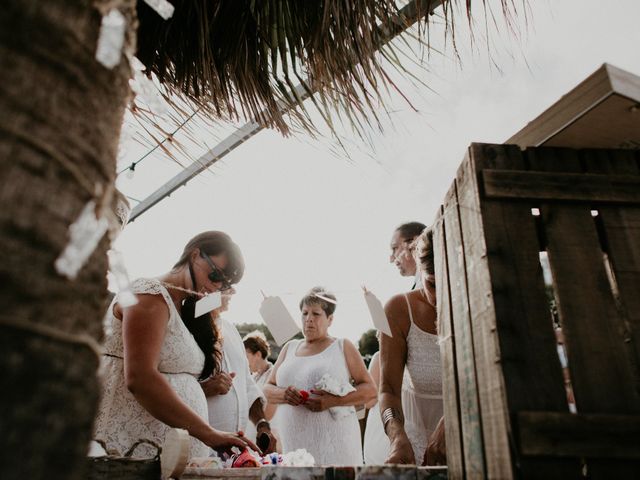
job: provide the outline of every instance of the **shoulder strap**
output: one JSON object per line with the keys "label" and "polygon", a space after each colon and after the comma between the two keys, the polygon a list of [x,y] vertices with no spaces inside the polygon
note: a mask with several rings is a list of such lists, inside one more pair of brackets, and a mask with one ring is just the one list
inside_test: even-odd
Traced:
{"label": "shoulder strap", "polygon": [[161,295],[168,307],[170,312],[169,321],[174,316],[170,314],[173,306],[173,301],[167,289],[157,279],[149,278],[139,278],[130,283],[130,290],[135,294],[142,294]]}
{"label": "shoulder strap", "polygon": [[411,324],[413,324],[414,323],[413,318],[411,306],[410,302],[408,298],[408,296],[405,292],[404,296],[407,304],[409,316]]}
{"label": "shoulder strap", "polygon": [[[299,344],[302,341],[299,339],[295,340],[293,340],[289,342],[285,345],[286,349],[284,353],[284,357],[282,359],[282,364],[286,360],[289,354],[289,352],[293,347],[295,353]],[[283,349],[284,351],[284,346]]]}
{"label": "shoulder strap", "polygon": [[342,356],[348,377],[351,379],[351,374],[344,350],[344,340],[343,338],[339,338],[336,340],[337,342],[340,350],[342,354]]}

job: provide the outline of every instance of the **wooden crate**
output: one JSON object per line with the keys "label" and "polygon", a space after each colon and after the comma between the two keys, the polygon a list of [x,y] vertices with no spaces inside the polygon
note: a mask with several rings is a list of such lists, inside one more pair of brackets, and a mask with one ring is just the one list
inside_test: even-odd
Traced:
{"label": "wooden crate", "polygon": [[[517,146],[472,144],[436,220],[434,234],[438,313],[442,353],[449,478],[462,478],[579,478],[586,470],[590,478],[631,478],[640,471],[640,256],[640,152],[631,150],[576,150],[565,148],[530,148],[523,152]],[[549,304],[549,292],[556,303],[564,334],[578,415],[569,412]],[[545,287],[539,252],[546,251],[552,278],[551,287]]]}

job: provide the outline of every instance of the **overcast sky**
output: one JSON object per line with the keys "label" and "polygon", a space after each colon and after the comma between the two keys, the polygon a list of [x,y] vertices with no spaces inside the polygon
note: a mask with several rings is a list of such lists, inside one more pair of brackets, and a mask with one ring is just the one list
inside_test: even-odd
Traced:
{"label": "overcast sky", "polygon": [[[230,234],[244,252],[247,268],[227,316],[234,322],[262,322],[258,313],[261,297],[259,290],[282,297],[296,319],[298,299],[310,288],[319,284],[336,293],[339,301],[331,333],[356,341],[371,325],[360,288],[363,283],[383,300],[410,287],[412,279],[402,278],[389,262],[389,239],[397,223],[413,220],[431,223],[470,142],[502,143],[605,62],[640,75],[640,2],[636,0],[531,0],[527,16],[518,16],[519,36],[490,32],[491,53],[487,53],[483,27],[477,29],[476,45],[471,49],[463,18],[456,36],[461,58],[456,59],[450,43],[444,46],[437,31],[432,31],[432,43],[445,52],[425,58],[429,71],[413,69],[434,91],[398,80],[403,93],[412,101],[415,111],[395,93],[390,100],[392,116],[384,121],[384,133],[372,132],[372,146],[343,131],[349,155],[339,154],[331,139],[315,140],[302,134],[289,139],[269,130],[260,133],[226,157],[223,162],[182,188],[128,225],[114,246],[122,252],[131,277],[154,276],[170,270],[189,238],[204,230],[223,230]],[[137,167],[135,179],[119,178],[119,189],[134,198],[143,198],[177,172],[175,165],[150,157]],[[140,151],[134,151],[121,162],[125,166],[139,158]],[[204,138],[210,147],[216,144],[216,138]]]}

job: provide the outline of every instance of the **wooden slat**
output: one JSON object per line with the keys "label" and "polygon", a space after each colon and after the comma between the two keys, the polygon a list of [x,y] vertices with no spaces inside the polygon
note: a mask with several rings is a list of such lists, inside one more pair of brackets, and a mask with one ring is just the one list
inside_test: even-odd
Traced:
{"label": "wooden slat", "polygon": [[[561,367],[557,353],[555,336],[539,258],[539,246],[534,218],[531,213],[531,204],[527,203],[483,198],[480,204],[486,247],[486,267],[489,271],[491,284],[488,290],[481,292],[491,299],[493,308],[487,308],[483,315],[487,322],[495,322],[497,339],[499,343],[499,361],[502,369],[509,410],[512,414],[521,410],[542,410],[558,412],[568,412],[568,408]],[[524,169],[524,160],[518,146],[486,145],[473,144],[471,150],[475,169],[483,172],[485,168]],[[519,458],[518,463],[522,474],[529,478],[552,479],[576,478],[579,474],[579,462],[560,459],[533,459]],[[482,285],[474,285],[474,289],[482,289]]]}
{"label": "wooden slat", "polygon": [[389,479],[408,480],[417,480],[416,466],[402,465],[367,466],[357,467],[356,476],[357,480],[385,480]]}
{"label": "wooden slat", "polygon": [[509,423],[504,384],[499,360],[499,349],[495,331],[495,317],[489,292],[491,292],[491,280],[486,261],[486,246],[484,240],[484,230],[480,213],[478,184],[472,156],[468,155],[458,171],[456,180],[462,240],[459,244],[463,247],[465,265],[467,280],[467,289],[473,345],[473,354],[475,358],[487,477],[492,478],[508,479],[513,478],[512,461],[508,437]]}
{"label": "wooden slat", "polygon": [[640,416],[571,414],[540,412],[520,412],[518,416],[518,427],[521,447],[526,455],[543,455],[598,458],[619,459],[635,459],[640,460],[640,449],[637,444],[640,437]]}
{"label": "wooden slat", "polygon": [[[624,323],[618,327],[622,334],[629,359],[634,372],[634,385],[636,390],[640,392],[640,294],[640,223],[640,207],[628,206],[608,206],[597,205],[600,220],[603,227],[608,256],[612,266],[618,295],[617,302],[619,314]],[[583,153],[588,172],[599,173],[625,174],[640,179],[640,153],[631,151],[590,150]]]}
{"label": "wooden slat", "polygon": [[623,175],[604,175],[576,173],[550,173],[515,170],[499,170],[487,169],[482,172],[483,184],[485,193],[488,198],[556,200],[590,202],[631,203],[640,204],[640,178]]}
{"label": "wooden slat", "polygon": [[460,416],[455,334],[453,328],[451,312],[451,290],[449,280],[446,238],[446,228],[442,206],[434,223],[434,230],[433,239],[435,266],[437,306],[438,330],[440,338],[440,349],[442,361],[443,395],[443,410],[445,418],[446,453],[449,479],[456,480],[464,478],[464,460],[462,446]]}
{"label": "wooden slat", "polygon": [[456,363],[458,375],[459,403],[465,478],[470,479],[485,479],[485,453],[483,447],[474,346],[469,313],[468,292],[463,245],[463,238],[460,223],[460,215],[455,182],[446,195],[444,205],[445,236],[451,301],[452,330],[455,334],[456,354]]}
{"label": "wooden slat", "polygon": [[[631,389],[631,375],[624,355],[619,354],[624,342],[615,327],[619,320],[604,266],[601,248],[589,206],[565,204],[548,204],[540,207],[548,243],[547,248],[558,301],[559,311],[566,339],[574,389],[579,410],[585,413],[609,412],[632,413],[637,400]],[[571,150],[537,149],[537,157],[531,157],[532,168],[565,169],[572,165],[577,170],[581,168],[577,155]]]}
{"label": "wooden slat", "polygon": [[[624,322],[618,328],[624,341],[628,360],[633,372],[635,392],[640,391],[640,297],[638,293],[640,289],[640,208],[629,206],[621,207],[609,205],[605,206],[597,206],[601,223],[603,227],[607,251],[614,273],[617,295],[617,305],[620,319]],[[591,151],[584,154],[587,170],[591,172],[622,174],[640,176],[640,156],[638,152],[626,151]],[[616,470],[620,471],[619,478],[626,472],[640,471],[640,461],[616,462]]]}
{"label": "wooden slat", "polygon": [[[582,413],[636,413],[638,409],[637,393],[633,387],[633,373],[628,363],[623,340],[617,327],[621,321],[609,286],[597,233],[588,205],[562,204],[545,204],[540,209],[547,239],[547,248],[558,304],[560,318],[565,335],[571,375],[578,411]],[[531,152],[527,151],[532,169],[552,171],[556,170],[578,172],[582,169],[576,152],[564,149],[537,149]],[[611,478],[629,474],[633,466],[620,465],[614,467],[595,461],[589,461],[590,478]]]}

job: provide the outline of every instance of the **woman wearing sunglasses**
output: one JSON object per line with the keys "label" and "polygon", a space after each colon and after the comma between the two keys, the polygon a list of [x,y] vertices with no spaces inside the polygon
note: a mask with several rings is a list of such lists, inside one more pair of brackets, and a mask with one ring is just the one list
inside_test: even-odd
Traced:
{"label": "woman wearing sunglasses", "polygon": [[[203,380],[220,369],[220,354],[217,345],[218,335],[209,313],[194,319],[196,301],[204,294],[228,289],[243,277],[244,263],[239,247],[223,232],[210,231],[199,234],[188,242],[181,256],[171,271],[157,278],[143,278],[132,282],[131,288],[137,299],[136,305],[127,306],[122,304],[124,299],[116,296],[109,308],[105,320],[107,331],[101,368],[104,391],[96,422],[95,438],[104,441],[108,449],[124,454],[138,440],[147,439],[162,445],[168,428],[175,427],[186,429],[192,437],[191,456],[208,456],[209,447],[215,448],[255,446],[240,433],[217,431],[209,425],[206,398],[197,380]],[[134,456],[145,457],[156,455],[155,448],[143,445],[135,450]]]}

